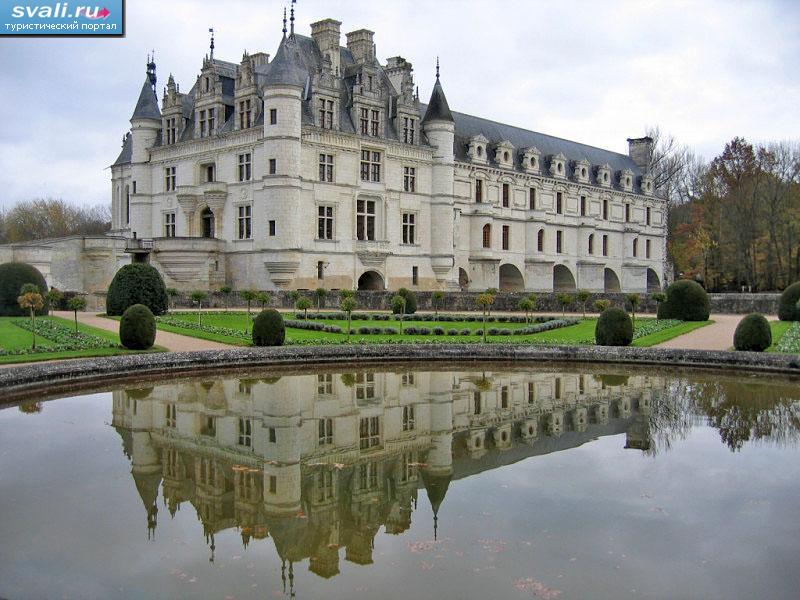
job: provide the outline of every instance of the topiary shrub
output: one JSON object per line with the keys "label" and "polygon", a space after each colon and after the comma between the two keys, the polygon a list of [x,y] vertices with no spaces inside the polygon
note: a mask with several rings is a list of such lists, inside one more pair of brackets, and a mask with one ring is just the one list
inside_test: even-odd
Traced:
{"label": "topiary shrub", "polygon": [[709,317],[709,302],[707,293],[697,282],[689,280],[680,280],[675,282],[668,287],[666,300],[659,304],[657,315],[658,319],[676,319],[684,321],[707,321]]}
{"label": "topiary shrub", "polygon": [[[0,316],[29,316],[29,311],[22,309],[19,305],[17,299],[20,295],[21,288],[26,284],[34,284],[39,290],[40,295],[44,298],[48,291],[47,285],[43,276],[35,267],[26,263],[14,262],[0,264]],[[45,304],[43,308],[36,312],[37,315],[46,315],[49,307]]]}
{"label": "topiary shrub", "polygon": [[595,335],[596,344],[603,346],[629,346],[633,339],[633,325],[630,317],[626,311],[613,307],[605,310],[600,316],[596,324]]}
{"label": "topiary shrub", "polygon": [[737,351],[751,351],[762,352],[772,344],[771,328],[767,320],[763,315],[756,313],[752,313],[743,318],[739,323],[735,331],[734,338],[734,346]]}
{"label": "topiary shrub", "polygon": [[444,328],[436,326],[432,330],[433,335],[445,335],[445,331]]}
{"label": "topiary shrub", "polygon": [[[414,314],[417,309],[417,302],[416,295],[411,291],[405,288],[400,288],[396,294],[406,299],[405,308],[405,314]],[[400,313],[402,309],[398,306],[393,306],[392,310],[394,314]]]}
{"label": "topiary shrub", "polygon": [[147,306],[154,315],[164,314],[168,309],[168,297],[163,280],[157,270],[149,264],[141,263],[134,263],[122,267],[115,275],[108,289],[106,301],[106,313],[113,316],[122,315],[131,305],[140,304]]}
{"label": "topiary shrub", "polygon": [[450,336],[457,336],[460,334],[459,333],[458,329],[452,328],[451,328],[447,330],[447,335]]}
{"label": "topiary shrub", "polygon": [[781,321],[796,321],[800,320],[800,307],[797,306],[800,301],[800,282],[797,282],[787,287],[782,293],[779,301],[778,316]]}
{"label": "topiary shrub", "polygon": [[285,338],[285,327],[282,315],[276,309],[266,309],[257,315],[254,320],[252,332],[252,339],[255,346],[283,346]]}
{"label": "topiary shrub", "polygon": [[133,350],[145,350],[151,348],[154,343],[156,335],[156,324],[154,315],[147,306],[140,304],[134,304],[125,310],[120,321],[119,334],[121,344],[126,348]]}

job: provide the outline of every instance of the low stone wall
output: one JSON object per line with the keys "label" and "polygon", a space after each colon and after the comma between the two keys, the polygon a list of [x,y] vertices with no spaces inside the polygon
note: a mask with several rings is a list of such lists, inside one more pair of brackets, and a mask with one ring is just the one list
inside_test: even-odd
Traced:
{"label": "low stone wall", "polygon": [[[776,293],[756,294],[709,294],[711,313],[724,314],[747,314],[753,312],[776,316],[780,294]],[[439,310],[462,312],[479,311],[475,301],[480,292],[444,292],[444,300]],[[356,295],[359,310],[389,310],[391,299],[395,292],[385,291],[358,291]],[[529,294],[526,293],[498,293],[492,311],[519,311],[518,302]],[[218,308],[228,307],[240,309],[247,305],[236,292],[226,296],[214,291],[210,296],[211,307]],[[562,312],[557,293],[542,292],[537,294],[536,312]],[[593,293],[586,304],[586,312],[596,312],[592,304],[599,299],[609,299],[614,307],[627,308],[626,295],[621,293]],[[278,308],[292,308],[293,304],[286,291],[272,292],[272,306]],[[658,306],[650,294],[640,294],[641,301],[638,312],[655,313]],[[419,310],[433,310],[432,292],[420,291],[416,293]],[[176,308],[190,308],[194,306],[186,293],[172,299]],[[339,303],[338,292],[331,291],[326,299],[323,308],[337,308]],[[578,314],[584,309],[576,299],[572,305],[567,307],[566,312]],[[302,292],[311,299],[315,310],[317,301],[312,292]],[[260,304],[252,303],[253,310],[260,308]]]}
{"label": "low stone wall", "polygon": [[36,396],[40,400],[81,390],[106,388],[115,383],[159,377],[169,378],[200,373],[207,378],[213,371],[280,368],[296,366],[306,370],[315,366],[336,365],[355,365],[359,368],[383,364],[395,370],[402,363],[415,363],[427,368],[434,366],[464,368],[467,362],[499,363],[506,367],[513,363],[552,364],[611,365],[615,366],[640,365],[679,370],[687,368],[716,369],[736,375],[746,372],[800,376],[800,357],[796,355],[649,348],[581,346],[543,346],[495,344],[394,344],[388,345],[287,346],[271,348],[242,348],[197,352],[141,354],[49,363],[40,363],[0,370],[1,405]]}

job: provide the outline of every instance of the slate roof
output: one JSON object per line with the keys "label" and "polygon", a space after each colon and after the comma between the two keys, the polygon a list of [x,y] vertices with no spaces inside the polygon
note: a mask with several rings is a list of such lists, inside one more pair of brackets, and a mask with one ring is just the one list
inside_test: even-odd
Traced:
{"label": "slate roof", "polygon": [[453,122],[454,120],[438,76],[437,77],[425,115],[421,122],[424,123],[433,120],[437,120]]}
{"label": "slate roof", "polygon": [[133,113],[131,119],[161,119],[161,114],[158,103],[158,100],[149,80],[146,78],[142,88],[136,105]]}
{"label": "slate roof", "polygon": [[132,156],[132,137],[130,133],[125,135],[122,148],[120,153],[116,160],[112,166],[115,166],[130,163]]}
{"label": "slate roof", "polygon": [[269,65],[269,69],[264,78],[264,85],[288,85],[305,87],[308,80],[308,71],[306,62],[302,56],[308,52],[301,52],[301,45],[298,41],[299,36],[294,36],[283,39],[273,60]]}

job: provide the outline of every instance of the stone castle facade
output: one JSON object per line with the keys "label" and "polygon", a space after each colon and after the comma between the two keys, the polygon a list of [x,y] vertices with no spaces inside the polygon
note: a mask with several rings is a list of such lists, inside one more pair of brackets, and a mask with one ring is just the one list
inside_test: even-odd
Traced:
{"label": "stone castle facade", "polygon": [[312,24],[310,38],[285,29],[275,56],[245,53],[240,63],[219,60],[211,50],[188,93],[170,75],[159,103],[155,63],[151,60],[119,157],[111,167],[112,231],[104,240],[83,239],[77,263],[59,264],[60,240],[0,250],[3,260],[31,258],[56,288],[102,293],[118,267],[130,261],[150,261],[162,274],[168,286],[182,290],[217,289],[226,284],[236,289],[383,289],[544,291],[649,292],[662,286],[666,234],[664,201],[656,196],[648,162],[653,147],[651,138],[630,139],[628,156],[451,111],[437,70],[430,102],[421,104],[410,63],[400,56],[379,62],[371,30],[349,32],[342,47],[339,21],[328,19]]}

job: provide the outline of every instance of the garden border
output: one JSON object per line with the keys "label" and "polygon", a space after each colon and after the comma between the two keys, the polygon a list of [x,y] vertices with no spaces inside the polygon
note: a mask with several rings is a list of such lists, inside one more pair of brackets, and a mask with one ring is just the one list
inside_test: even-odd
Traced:
{"label": "garden border", "polygon": [[466,362],[564,363],[618,365],[645,365],[673,369],[684,368],[722,370],[734,369],[739,372],[800,375],[800,356],[746,352],[714,351],[650,348],[630,348],[477,344],[403,344],[381,345],[362,345],[255,347],[189,352],[128,355],[34,364],[0,370],[1,405],[28,398],[35,393],[44,393],[48,396],[133,379],[214,371],[251,369],[255,367],[320,366],[339,364],[389,365],[402,362],[449,363],[456,365]]}

